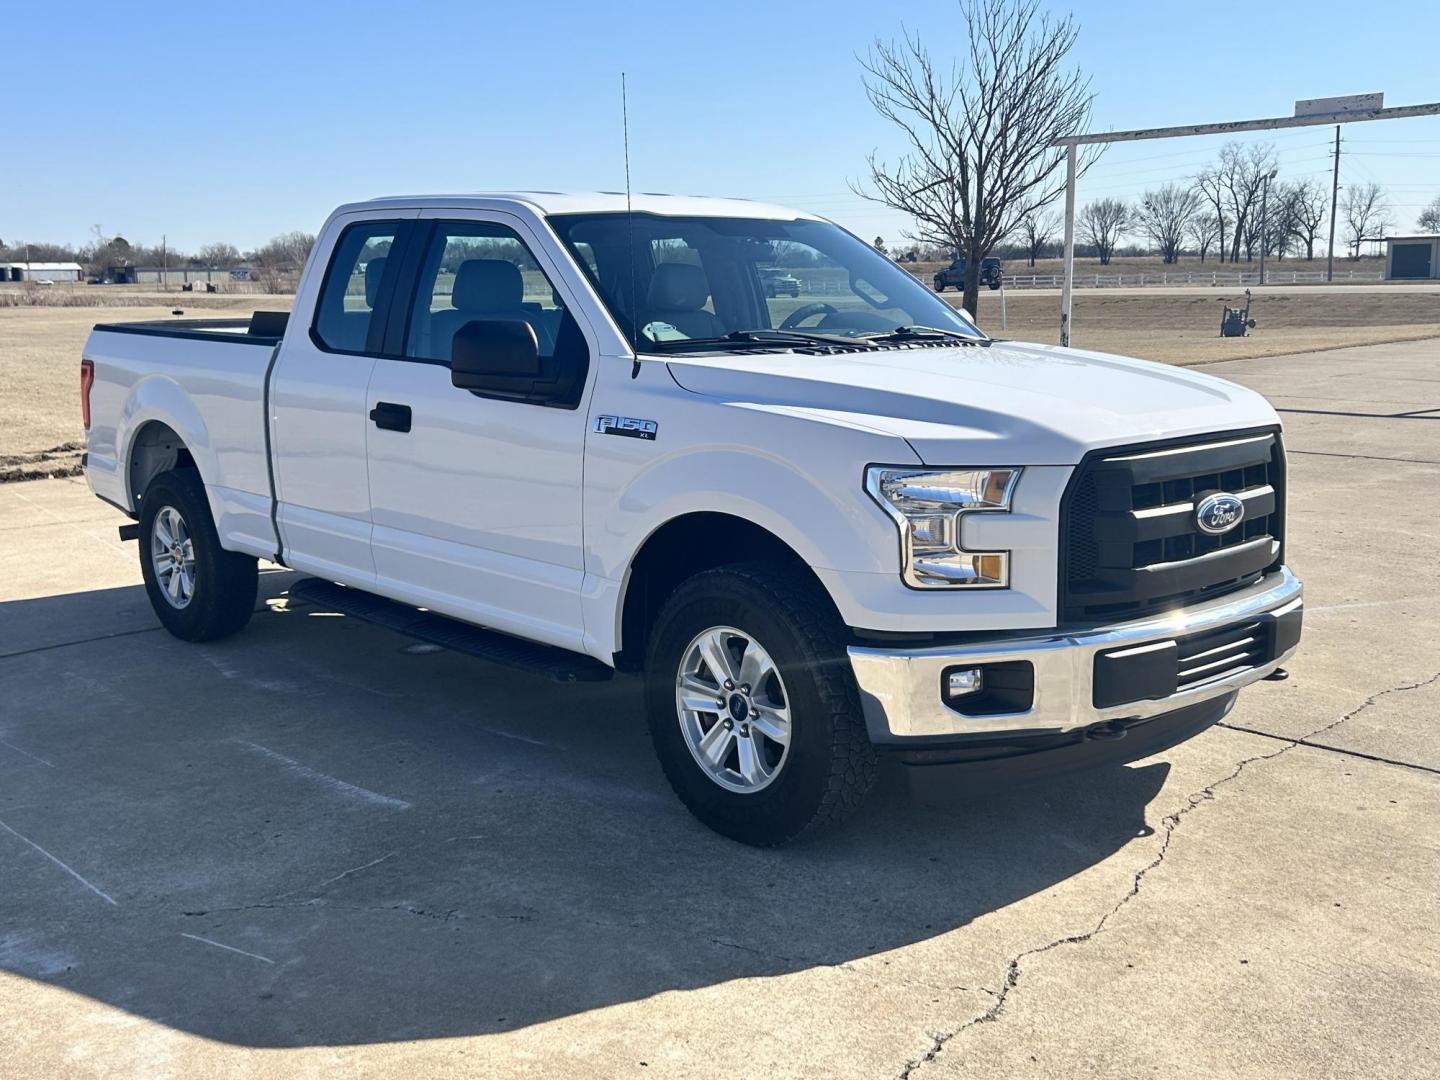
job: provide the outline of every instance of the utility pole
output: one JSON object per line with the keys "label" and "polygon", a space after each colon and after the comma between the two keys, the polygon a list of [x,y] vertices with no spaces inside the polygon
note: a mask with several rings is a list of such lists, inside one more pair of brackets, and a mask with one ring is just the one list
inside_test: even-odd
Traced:
{"label": "utility pole", "polygon": [[1074,269],[1074,239],[1077,157],[1076,147],[1072,144],[1067,146],[1066,169],[1064,237],[1063,242],[1064,275],[1062,289],[1060,320],[1060,344],[1064,347],[1070,346],[1073,293],[1072,289]]}
{"label": "utility pole", "polygon": [[1268,190],[1271,182],[1278,173],[1274,169],[1263,178],[1261,224],[1260,235],[1261,249],[1259,273],[1259,283],[1262,287],[1265,283],[1265,262],[1268,243]]}
{"label": "utility pole", "polygon": [[168,292],[168,258],[167,235],[162,233],[162,292]]}
{"label": "utility pole", "polygon": [[1337,123],[1335,131],[1334,163],[1332,183],[1332,201],[1329,226],[1329,242],[1327,252],[1327,269],[1326,278],[1327,282],[1333,281],[1333,265],[1336,218],[1338,203],[1338,174],[1340,154],[1340,127]]}

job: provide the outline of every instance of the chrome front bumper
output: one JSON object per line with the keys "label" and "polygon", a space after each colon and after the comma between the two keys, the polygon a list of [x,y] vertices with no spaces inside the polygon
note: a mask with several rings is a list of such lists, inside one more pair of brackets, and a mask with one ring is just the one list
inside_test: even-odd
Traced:
{"label": "chrome front bumper", "polygon": [[[915,649],[896,649],[853,646],[848,649],[872,741],[893,745],[930,745],[940,736],[966,742],[977,736],[1018,738],[1062,735],[1112,721],[1158,716],[1227,695],[1272,673],[1295,652],[1294,644],[1258,665],[1166,696],[1105,707],[1094,706],[1094,674],[1096,653],[1164,646],[1177,638],[1260,619],[1274,621],[1302,610],[1302,583],[1284,567],[1242,591],[1153,618],[1058,635],[1005,637],[988,643]],[[944,702],[941,677],[945,669],[1017,661],[1030,663],[1035,671],[1032,706],[1023,712],[969,716]]]}

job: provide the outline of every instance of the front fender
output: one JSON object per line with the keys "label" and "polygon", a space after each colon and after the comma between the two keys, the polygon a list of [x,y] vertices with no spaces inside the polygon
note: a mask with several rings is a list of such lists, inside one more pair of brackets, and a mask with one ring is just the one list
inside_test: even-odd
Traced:
{"label": "front fender", "polygon": [[623,491],[593,522],[587,540],[589,571],[612,580],[622,580],[634,556],[660,527],[689,513],[723,513],[749,521],[783,541],[812,567],[867,572],[893,572],[898,556],[893,522],[863,493],[863,463],[849,469],[837,468],[834,478],[818,478],[801,462],[751,447],[705,447],[667,457],[637,472]]}

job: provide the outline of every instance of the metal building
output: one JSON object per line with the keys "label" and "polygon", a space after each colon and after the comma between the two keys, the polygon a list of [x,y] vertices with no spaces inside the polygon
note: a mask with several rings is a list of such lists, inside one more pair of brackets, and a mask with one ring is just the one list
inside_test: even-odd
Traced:
{"label": "metal building", "polygon": [[150,265],[107,266],[105,276],[106,280],[118,284],[139,284],[171,286],[208,282],[223,282],[235,279],[234,270],[213,267],[171,266],[167,268]]}
{"label": "metal building", "polygon": [[1385,238],[1385,280],[1440,280],[1440,234],[1418,234],[1407,236],[1394,236]]}
{"label": "metal building", "polygon": [[0,281],[17,282],[31,281],[67,282],[79,282],[84,280],[84,270],[79,264],[71,262],[0,262]]}

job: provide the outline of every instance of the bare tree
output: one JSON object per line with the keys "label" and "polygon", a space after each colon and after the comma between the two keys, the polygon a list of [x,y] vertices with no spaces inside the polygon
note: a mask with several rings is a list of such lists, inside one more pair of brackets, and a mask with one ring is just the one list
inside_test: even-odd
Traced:
{"label": "bare tree", "polygon": [[293,291],[300,272],[315,241],[314,235],[298,231],[294,231],[275,237],[262,247],[251,253],[250,258],[257,278],[267,293],[278,293]]}
{"label": "bare tree", "polygon": [[1292,237],[1299,244],[1303,244],[1308,261],[1314,259],[1315,246],[1327,217],[1329,194],[1322,184],[1304,180],[1285,185],[1289,214],[1288,219]]}
{"label": "bare tree", "polygon": [[1229,252],[1231,262],[1238,262],[1242,243],[1246,248],[1247,259],[1253,257],[1253,251],[1259,235],[1258,218],[1259,208],[1258,203],[1266,181],[1277,169],[1273,145],[1266,143],[1252,144],[1248,147],[1238,142],[1229,142],[1223,147],[1217,165],[1201,174],[1197,180],[1209,199],[1210,184],[1218,193],[1217,201],[1232,230]]}
{"label": "bare tree", "polygon": [[[870,153],[868,184],[853,186],[860,195],[910,215],[916,223],[913,239],[950,248],[966,258],[963,305],[972,312],[977,309],[981,260],[1030,213],[1054,200],[1063,188],[1064,149],[1050,145],[1055,138],[1083,133],[1088,123],[1092,98],[1088,79],[1064,65],[1079,33],[1071,17],[1056,19],[1039,10],[1039,0],[961,0],[960,9],[968,44],[965,54],[951,64],[935,60],[918,35],[906,31],[900,42],[877,40],[862,61],[867,97],[880,115],[901,130],[908,148],[893,166]],[[1087,151],[1081,164],[1088,166],[1096,155]]]}
{"label": "bare tree", "polygon": [[1109,265],[1118,240],[1128,229],[1131,219],[1131,210],[1124,201],[1116,198],[1104,198],[1086,204],[1078,216],[1079,233],[1086,243],[1096,248],[1101,265]]}
{"label": "bare tree", "polygon": [[1377,183],[1371,182],[1364,185],[1356,185],[1348,188],[1341,206],[1348,246],[1351,248],[1351,259],[1358,259],[1362,241],[1382,234],[1393,226],[1394,216],[1389,202],[1383,191]]}
{"label": "bare tree", "polygon": [[1295,184],[1271,184],[1267,200],[1262,195],[1262,208],[1265,219],[1260,240],[1267,255],[1273,254],[1280,262],[1291,251],[1297,241],[1299,212]]}
{"label": "bare tree", "polygon": [[1431,232],[1440,232],[1440,195],[1437,195],[1421,212],[1417,219],[1417,226],[1419,230]]}
{"label": "bare tree", "polygon": [[1144,192],[1134,216],[1134,225],[1156,245],[1165,264],[1176,264],[1190,221],[1200,212],[1202,197],[1198,190],[1169,183],[1158,189]]}
{"label": "bare tree", "polygon": [[242,261],[240,252],[234,245],[226,242],[215,242],[201,246],[198,252],[197,256],[203,266],[228,269],[236,266]]}
{"label": "bare tree", "polygon": [[1020,225],[1028,260],[1028,265],[1033,268],[1042,251],[1051,241],[1060,226],[1060,219],[1058,214],[1051,212],[1044,212],[1037,209],[1026,215]]}
{"label": "bare tree", "polygon": [[1226,232],[1227,220],[1225,216],[1226,203],[1225,188],[1218,169],[1207,169],[1198,174],[1195,179],[1195,184],[1203,199],[1211,209],[1212,213],[1207,216],[1212,219],[1216,229],[1217,257],[1222,264],[1226,259]]}
{"label": "bare tree", "polygon": [[[1204,262],[1211,247],[1219,243],[1224,244],[1221,238],[1223,231],[1223,219],[1203,207],[1187,222],[1186,235],[1198,253],[1200,261]],[[1223,261],[1223,250],[1220,259]]]}

